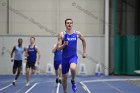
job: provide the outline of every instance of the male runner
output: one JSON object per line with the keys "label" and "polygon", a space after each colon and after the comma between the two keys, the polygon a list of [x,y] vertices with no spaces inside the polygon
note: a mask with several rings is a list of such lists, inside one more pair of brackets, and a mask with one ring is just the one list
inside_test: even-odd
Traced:
{"label": "male runner", "polygon": [[39,66],[40,57],[40,53],[39,49],[35,44],[35,37],[31,37],[30,40],[30,44],[27,49],[26,54],[27,52],[27,57],[26,70],[26,82],[27,80],[26,86],[29,86],[30,82],[29,84],[29,77],[30,67],[31,69],[32,74],[35,74],[35,67],[36,61]]}
{"label": "male runner", "polygon": [[[15,85],[17,79],[19,78],[22,66],[23,54],[24,53],[26,49],[22,46],[23,41],[22,38],[19,38],[18,41],[18,45],[14,46],[11,53],[11,58],[12,58],[11,62],[15,61],[14,62],[13,67],[13,73],[15,76],[15,79],[13,81],[13,85]],[[13,52],[15,55],[13,60]],[[15,74],[16,74],[17,75],[15,75]]]}
{"label": "male runner", "polygon": [[66,31],[62,32],[59,33],[58,38],[58,49],[63,50],[62,55],[62,71],[63,77],[62,81],[64,93],[67,93],[67,74],[70,68],[71,72],[72,80],[71,78],[72,88],[72,89],[75,93],[77,89],[75,81],[76,70],[77,64],[77,58],[78,60],[77,53],[77,40],[79,37],[82,42],[83,48],[83,53],[82,55],[84,59],[86,56],[86,42],[84,36],[78,31],[76,31],[72,29],[73,25],[73,20],[69,18],[65,20],[65,23]]}
{"label": "male runner", "polygon": [[62,58],[62,50],[58,50],[57,48],[57,44],[55,44],[52,50],[52,51],[54,54],[54,65],[56,76],[56,83],[61,83],[61,75],[62,69],[61,71]]}

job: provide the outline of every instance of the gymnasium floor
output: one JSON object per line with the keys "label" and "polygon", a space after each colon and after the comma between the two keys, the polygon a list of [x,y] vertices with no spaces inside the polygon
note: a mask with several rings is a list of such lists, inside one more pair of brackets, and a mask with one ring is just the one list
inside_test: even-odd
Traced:
{"label": "gymnasium floor", "polygon": [[[77,76],[76,79],[77,87],[78,89],[76,93],[140,93],[140,77],[138,76],[104,76],[100,77],[94,76]],[[56,86],[55,81],[55,76],[51,75],[35,75],[31,76],[30,81],[31,83],[29,87],[25,86],[25,76],[23,75],[20,77],[16,84],[16,86],[13,86],[11,83],[13,79],[13,76],[11,75],[1,75],[0,78],[0,93],[63,93],[62,89],[62,85],[60,85]],[[68,93],[73,93],[71,87],[70,78],[69,76],[68,83]]]}

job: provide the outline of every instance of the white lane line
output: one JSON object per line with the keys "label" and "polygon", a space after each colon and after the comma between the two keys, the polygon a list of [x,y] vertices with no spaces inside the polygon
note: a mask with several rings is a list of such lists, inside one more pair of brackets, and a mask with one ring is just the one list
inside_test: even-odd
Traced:
{"label": "white lane line", "polygon": [[82,81],[83,83],[87,83],[100,82],[105,82],[118,81],[123,81],[136,80],[140,80],[140,79],[136,78],[132,78],[134,79],[108,79],[96,80],[90,80]]}
{"label": "white lane line", "polygon": [[[21,89],[25,89],[23,88],[28,87],[24,85],[24,86],[17,90],[15,93],[21,93],[19,92],[23,90]],[[32,83],[36,80],[38,79],[36,78],[30,81],[32,82],[29,83]]]}
{"label": "white lane line", "polygon": [[80,83],[85,91],[88,93],[92,93],[91,92],[86,85],[82,82],[80,82]]}
{"label": "white lane line", "polygon": [[[97,82],[101,82],[106,84],[113,89],[114,89],[120,93],[125,93],[125,92],[114,86],[108,83],[109,82],[113,82],[111,81],[115,82],[116,80],[116,82],[121,81],[126,81],[133,80],[131,81],[135,80],[133,81],[138,80],[140,80],[140,79],[136,78],[133,78],[129,79],[109,79],[95,80],[88,80],[80,82],[81,85],[83,85],[83,88],[86,89],[87,89],[87,85],[86,87],[84,83],[90,83]],[[88,93],[89,93],[89,92],[88,91]]]}
{"label": "white lane line", "polygon": [[125,92],[114,86],[106,82],[102,82],[106,84],[113,89],[117,90],[119,93],[125,93]]}
{"label": "white lane line", "polygon": [[32,87],[28,89],[25,93],[29,93],[38,83],[35,83]]}
{"label": "white lane line", "polygon": [[0,83],[4,83],[11,82],[13,80],[10,80],[6,81],[1,81]]}
{"label": "white lane line", "polygon": [[0,89],[0,91],[1,91],[13,85],[11,84],[8,85]]}
{"label": "white lane line", "polygon": [[56,93],[59,93],[60,83],[58,83],[57,86]]}

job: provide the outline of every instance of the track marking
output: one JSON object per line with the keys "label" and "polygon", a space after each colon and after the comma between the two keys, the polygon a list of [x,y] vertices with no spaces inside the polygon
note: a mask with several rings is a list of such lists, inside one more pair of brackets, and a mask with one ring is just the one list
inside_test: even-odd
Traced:
{"label": "track marking", "polygon": [[35,83],[32,87],[28,89],[25,93],[29,93],[38,83]]}
{"label": "track marking", "polygon": [[134,79],[108,79],[96,80],[89,80],[83,81],[81,82],[86,83],[99,82],[105,82],[118,81],[123,81],[136,80],[140,80],[140,79],[136,78],[132,78]]}
{"label": "track marking", "polygon": [[[15,93],[20,93],[20,91],[26,87],[28,87],[24,85],[24,86],[17,90]],[[37,76],[35,79],[31,80],[30,84],[31,83],[34,82],[37,78]]]}
{"label": "track marking", "polygon": [[58,83],[57,86],[56,93],[59,93],[60,83]]}
{"label": "track marking", "polygon": [[1,81],[0,83],[5,83],[13,81],[11,80],[7,81]]}
{"label": "track marking", "polygon": [[13,85],[11,84],[8,85],[0,89],[0,91],[1,91]]}
{"label": "track marking", "polygon": [[125,93],[125,92],[114,86],[106,82],[102,82],[106,84],[113,89],[114,89],[121,93]]}
{"label": "track marking", "polygon": [[82,82],[80,82],[80,83],[85,91],[88,93],[92,93],[91,92],[86,85]]}
{"label": "track marking", "polygon": [[125,92],[114,86],[106,82],[113,82],[111,81],[115,82],[119,81],[123,81],[136,80],[140,80],[140,79],[136,78],[131,78],[133,79],[109,79],[95,80],[88,80],[80,82],[80,83],[87,93],[91,93],[88,88],[84,83],[89,83],[98,82],[102,82],[106,84],[110,87],[116,90],[120,93],[125,93]]}

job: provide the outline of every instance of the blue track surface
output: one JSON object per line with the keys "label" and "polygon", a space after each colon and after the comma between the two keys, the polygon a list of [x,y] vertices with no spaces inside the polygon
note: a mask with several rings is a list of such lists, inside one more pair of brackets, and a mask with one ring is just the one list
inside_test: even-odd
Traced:
{"label": "blue track surface", "polygon": [[[25,76],[21,75],[18,81],[17,80],[16,86],[13,86],[11,83],[13,79],[13,76],[7,75],[1,75],[0,78],[0,93],[56,93],[57,85],[56,87],[55,80],[55,76],[49,75],[34,75],[30,77],[30,82],[31,82],[30,86],[26,87],[25,84]],[[90,91],[92,93],[140,93],[140,87],[137,86],[128,82],[124,81],[109,81],[104,82],[83,82],[87,87]],[[80,83],[82,81],[92,80],[97,81],[95,80],[111,79],[115,79],[119,77],[103,77],[87,76],[85,77],[79,76],[76,77],[76,81],[77,87],[78,89],[76,93],[90,93],[85,91],[85,90]],[[73,93],[73,92],[71,88],[71,80],[69,76],[68,81],[68,93]],[[59,93],[63,93],[63,89],[61,84],[59,88]],[[140,78],[138,77],[137,77],[135,78]]]}

